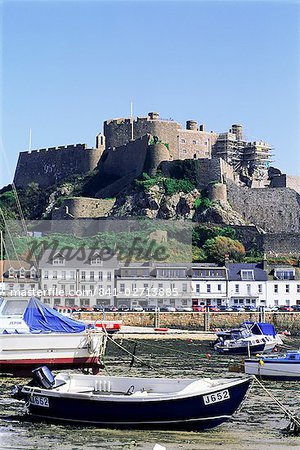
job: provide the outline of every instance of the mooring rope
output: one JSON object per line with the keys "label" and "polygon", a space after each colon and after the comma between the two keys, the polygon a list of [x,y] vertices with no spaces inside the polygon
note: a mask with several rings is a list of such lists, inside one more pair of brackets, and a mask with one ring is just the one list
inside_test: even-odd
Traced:
{"label": "mooring rope", "polygon": [[278,406],[284,413],[289,419],[293,426],[290,431],[296,432],[300,432],[300,418],[289,410],[271,393],[255,375],[254,374],[254,379],[258,384],[270,397]]}

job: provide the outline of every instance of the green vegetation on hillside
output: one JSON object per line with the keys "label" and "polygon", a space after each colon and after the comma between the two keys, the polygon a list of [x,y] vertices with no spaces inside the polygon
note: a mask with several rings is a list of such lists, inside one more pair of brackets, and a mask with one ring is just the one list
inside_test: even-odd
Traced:
{"label": "green vegetation on hillside", "polygon": [[141,188],[145,191],[147,191],[156,184],[164,191],[166,195],[172,195],[176,193],[181,192],[188,193],[195,189],[195,184],[187,179],[177,179],[165,177],[160,172],[156,176],[150,177],[147,173],[143,173],[140,178],[135,180],[135,185]]}

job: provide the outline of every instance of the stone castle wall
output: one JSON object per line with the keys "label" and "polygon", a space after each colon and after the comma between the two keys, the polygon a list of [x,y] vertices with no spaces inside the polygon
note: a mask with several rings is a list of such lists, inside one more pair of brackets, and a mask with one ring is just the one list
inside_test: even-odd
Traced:
{"label": "stone castle wall", "polygon": [[291,176],[284,174],[280,174],[280,175],[272,177],[270,187],[287,187],[294,190],[299,194],[300,194],[300,177],[298,176]]}
{"label": "stone castle wall", "polygon": [[104,148],[89,148],[84,144],[79,144],[75,145],[69,145],[65,147],[58,147],[35,150],[28,152],[20,152],[14,178],[15,185],[19,188],[26,188],[27,185],[32,182],[38,183],[40,187],[47,187],[55,185],[73,175],[82,175],[94,169],[97,165]]}
{"label": "stone castle wall", "polygon": [[90,218],[94,218],[105,217],[109,213],[112,208],[115,201],[114,199],[98,199],[82,197],[75,197],[73,198],[65,199],[62,204],[59,208],[55,208],[52,213],[52,220],[64,220],[69,219]]}
{"label": "stone castle wall", "polygon": [[232,182],[228,182],[227,187],[228,200],[233,209],[239,212],[249,224],[255,224],[266,232],[273,233],[279,232],[290,233],[300,233],[300,196],[294,190],[287,188],[276,188],[256,189],[238,186]]}
{"label": "stone castle wall", "polygon": [[[144,118],[138,118],[133,121],[133,136],[134,140],[140,138],[146,134],[150,134],[153,136],[158,136],[160,140],[169,144],[170,153],[174,160],[178,158],[178,129],[182,128],[177,122],[169,120],[151,119],[149,116]],[[104,133],[106,141],[106,148],[123,146],[131,141],[132,133],[132,124],[131,119],[119,119],[109,120],[104,122]]]}

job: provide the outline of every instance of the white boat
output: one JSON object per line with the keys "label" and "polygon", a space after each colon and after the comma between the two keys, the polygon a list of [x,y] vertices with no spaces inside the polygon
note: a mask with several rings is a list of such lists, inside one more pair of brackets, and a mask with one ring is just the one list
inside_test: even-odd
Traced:
{"label": "white boat", "polygon": [[220,353],[227,354],[249,354],[272,351],[277,345],[282,345],[282,341],[279,335],[277,334],[273,325],[265,322],[252,322],[244,322],[239,328],[216,333],[217,339],[214,343],[214,349]]}
{"label": "white boat", "polygon": [[258,376],[262,378],[278,380],[300,380],[300,350],[296,351],[288,351],[285,355],[263,356],[253,359],[246,359],[244,363],[245,369],[245,373]]}
{"label": "white boat", "polygon": [[59,313],[44,305],[36,299],[24,300],[16,300],[9,298],[0,300],[0,354],[0,372],[18,375],[26,375],[33,369],[45,364],[52,368],[77,368],[90,367],[97,371],[101,365],[101,360],[104,354],[106,346],[106,334],[100,330],[92,329],[86,329],[85,324],[60,315]]}
{"label": "white boat", "polygon": [[13,397],[26,402],[26,412],[34,418],[79,423],[104,427],[181,429],[182,430],[200,430],[216,426],[230,419],[242,402],[251,382],[251,377],[245,377],[222,379],[177,379],[121,377],[101,376],[61,373],[54,377],[47,367],[42,367],[34,371],[34,378],[28,385],[15,387],[12,393]]}

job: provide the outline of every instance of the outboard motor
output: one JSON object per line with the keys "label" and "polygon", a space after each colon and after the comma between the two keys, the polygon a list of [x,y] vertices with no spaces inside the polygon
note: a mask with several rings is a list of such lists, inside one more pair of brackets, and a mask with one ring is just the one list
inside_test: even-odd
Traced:
{"label": "outboard motor", "polygon": [[53,374],[47,366],[42,366],[37,368],[32,371],[33,377],[33,381],[40,387],[46,389],[52,389],[55,383],[55,378]]}

